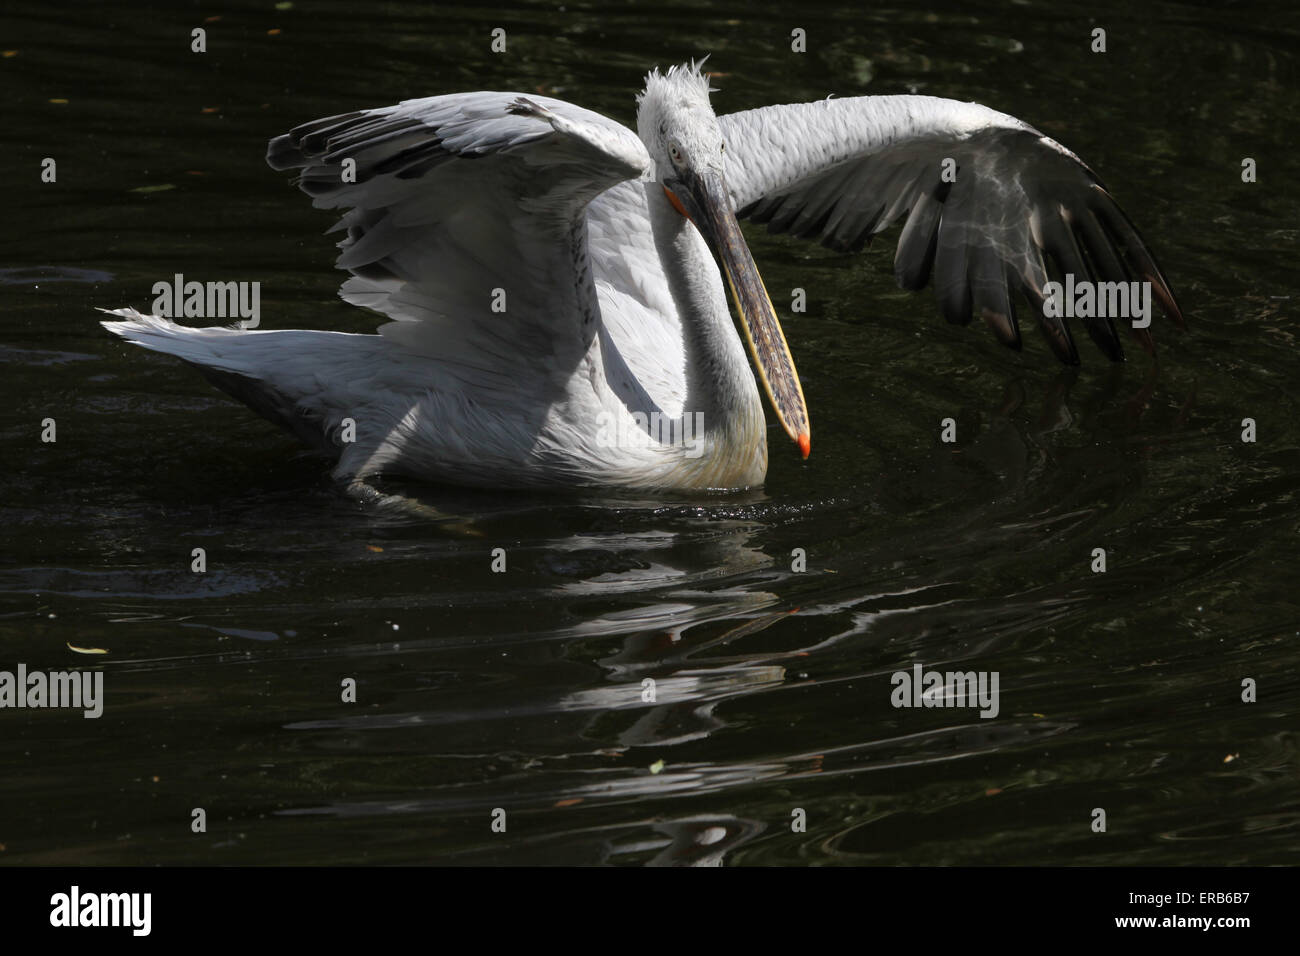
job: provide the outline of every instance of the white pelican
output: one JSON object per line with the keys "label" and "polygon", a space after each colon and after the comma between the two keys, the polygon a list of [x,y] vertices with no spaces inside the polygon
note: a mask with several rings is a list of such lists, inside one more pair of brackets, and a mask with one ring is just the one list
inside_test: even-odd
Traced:
{"label": "white pelican", "polygon": [[[717,117],[710,106],[708,79],[695,63],[650,73],[638,99],[637,134],[604,116],[553,98],[490,91],[438,96],[313,121],[271,141],[266,159],[274,169],[300,169],[299,184],[319,208],[342,208],[339,267],[351,273],[340,296],[392,319],[374,334],[187,327],[125,308],[104,326],[134,343],[179,357],[262,414],[339,458],[335,477],[353,483],[383,472],[483,488],[594,485],[674,489],[738,488],[762,485],[768,463],[761,396],[728,311],[718,257],[767,396],[783,428],[808,457],[810,421],[790,351],[736,220],[745,218],[842,250],[854,250],[907,212],[894,263],[899,284],[917,290],[932,276],[946,319],[964,324],[978,313],[1008,347],[1021,346],[1012,296],[1024,294],[1060,360],[1079,362],[1070,329],[1043,309],[1049,255],[1060,273],[1102,281],[1147,280],[1166,315],[1182,322],[1169,287],[1129,221],[1079,157],[1021,121],[976,104],[923,96],[869,96],[763,108]],[[1115,326],[1106,318],[1086,321],[1090,336],[1111,360],[1123,357]]]}

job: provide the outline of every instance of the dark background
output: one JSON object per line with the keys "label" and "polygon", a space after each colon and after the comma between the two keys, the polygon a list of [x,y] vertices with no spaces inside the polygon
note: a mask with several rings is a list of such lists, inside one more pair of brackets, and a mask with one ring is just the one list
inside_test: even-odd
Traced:
{"label": "dark background", "polygon": [[[8,187],[0,243],[0,669],[104,667],[109,703],[98,722],[64,711],[0,711],[0,864],[555,862],[1251,864],[1297,862],[1297,380],[1297,14],[1291,4],[943,3],[912,7],[772,3],[449,6],[297,1],[285,11],[270,3],[9,5],[0,17],[0,173]],[[1099,174],[1154,248],[1189,318],[1185,333],[1156,318],[1159,364],[1136,350],[1114,368],[1081,335],[1082,369],[1061,369],[1035,332],[1015,355],[980,327],[947,326],[929,294],[906,295],[892,284],[893,231],[860,257],[747,231],[769,290],[809,289],[808,313],[783,316],[816,427],[815,455],[804,464],[774,432],[767,488],[745,495],[645,499],[487,494],[401,486],[458,519],[439,523],[379,514],[339,495],[321,462],[176,361],[124,345],[99,328],[94,307],[150,306],[152,283],[172,277],[262,282],[262,327],[372,331],[378,320],[337,300],[331,220],[262,163],[267,139],[308,119],[435,93],[488,88],[550,93],[630,123],[644,71],[711,52],[717,112],[823,97],[915,92],[977,101],[1027,120],[1080,154]],[[912,665],[1001,673],[1001,715],[891,709],[889,674]],[[959,420],[957,447],[938,443],[940,419]],[[343,677],[359,680],[359,704],[338,702]],[[508,549],[509,573],[489,573],[491,548]],[[1108,53],[1089,52],[1092,27],[1108,29]],[[1240,703],[1242,678],[1259,681],[1259,703]],[[808,53],[789,52],[791,28],[807,29]],[[1107,548],[1109,572],[1089,572],[1092,548]],[[207,574],[189,572],[191,548],[207,549]],[[44,156],[58,159],[58,183],[39,182]],[[193,27],[207,28],[208,53],[189,52]],[[658,680],[658,704],[638,700],[645,676]],[[808,572],[790,573],[791,549],[808,550]],[[1259,442],[1240,442],[1242,418],[1257,419]],[[488,829],[494,807],[510,814],[506,835]],[[190,832],[192,808],[207,809],[208,833]],[[40,443],[44,417],[58,420],[58,443]],[[807,810],[808,832],[790,833],[791,809]],[[1108,833],[1090,831],[1092,808],[1107,809]],[[1258,160],[1258,183],[1240,182],[1245,156]],[[488,50],[496,26],[508,30],[506,54]]]}

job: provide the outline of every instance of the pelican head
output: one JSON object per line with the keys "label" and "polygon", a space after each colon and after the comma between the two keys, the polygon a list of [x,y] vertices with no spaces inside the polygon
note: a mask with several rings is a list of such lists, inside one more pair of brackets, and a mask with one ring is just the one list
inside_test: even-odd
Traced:
{"label": "pelican head", "polygon": [[638,97],[637,131],[656,165],[656,178],[661,181],[678,176],[681,168],[722,173],[724,145],[721,130],[709,100],[710,87],[701,62],[671,67],[663,75],[656,69],[647,75],[643,92]]}
{"label": "pelican head", "polygon": [[647,75],[645,89],[638,97],[638,132],[655,164],[655,177],[673,208],[699,230],[723,268],[762,384],[787,434],[797,443],[805,459],[810,452],[810,430],[806,405],[793,360],[773,307],[738,224],[725,175],[725,148],[722,132],[709,101],[710,88],[701,62],[671,67],[662,75],[657,69]]}

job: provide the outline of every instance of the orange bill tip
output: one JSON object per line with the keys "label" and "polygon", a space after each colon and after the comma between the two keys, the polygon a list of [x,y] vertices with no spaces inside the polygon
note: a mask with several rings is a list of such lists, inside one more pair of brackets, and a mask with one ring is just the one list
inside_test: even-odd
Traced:
{"label": "orange bill tip", "polygon": [[803,432],[798,436],[796,440],[802,456],[805,460],[809,457],[811,448],[810,435],[808,432]]}

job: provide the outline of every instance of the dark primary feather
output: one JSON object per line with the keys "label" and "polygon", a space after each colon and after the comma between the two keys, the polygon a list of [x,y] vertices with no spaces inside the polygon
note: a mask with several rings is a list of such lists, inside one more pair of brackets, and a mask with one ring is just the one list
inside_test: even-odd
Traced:
{"label": "dark primary feather", "polygon": [[[980,316],[1004,345],[1018,349],[1022,345],[1015,299],[1026,298],[1054,353],[1066,364],[1079,364],[1078,350],[1066,319],[1043,316],[1044,285],[1069,273],[1094,282],[1150,281],[1154,303],[1181,327],[1184,321],[1166,279],[1132,224],[1088,167],[1031,128],[991,126],[962,137],[931,135],[904,140],[818,168],[743,205],[737,215],[768,225],[769,231],[818,240],[836,251],[858,251],[875,235],[905,216],[895,257],[895,275],[900,287],[914,291],[933,281],[941,313],[951,323],[966,324]],[[1119,336],[1110,318],[1082,319],[1092,341],[1112,361],[1124,358]],[[955,181],[942,178],[945,157],[956,161]],[[1147,330],[1131,330],[1148,349],[1153,348]]]}

